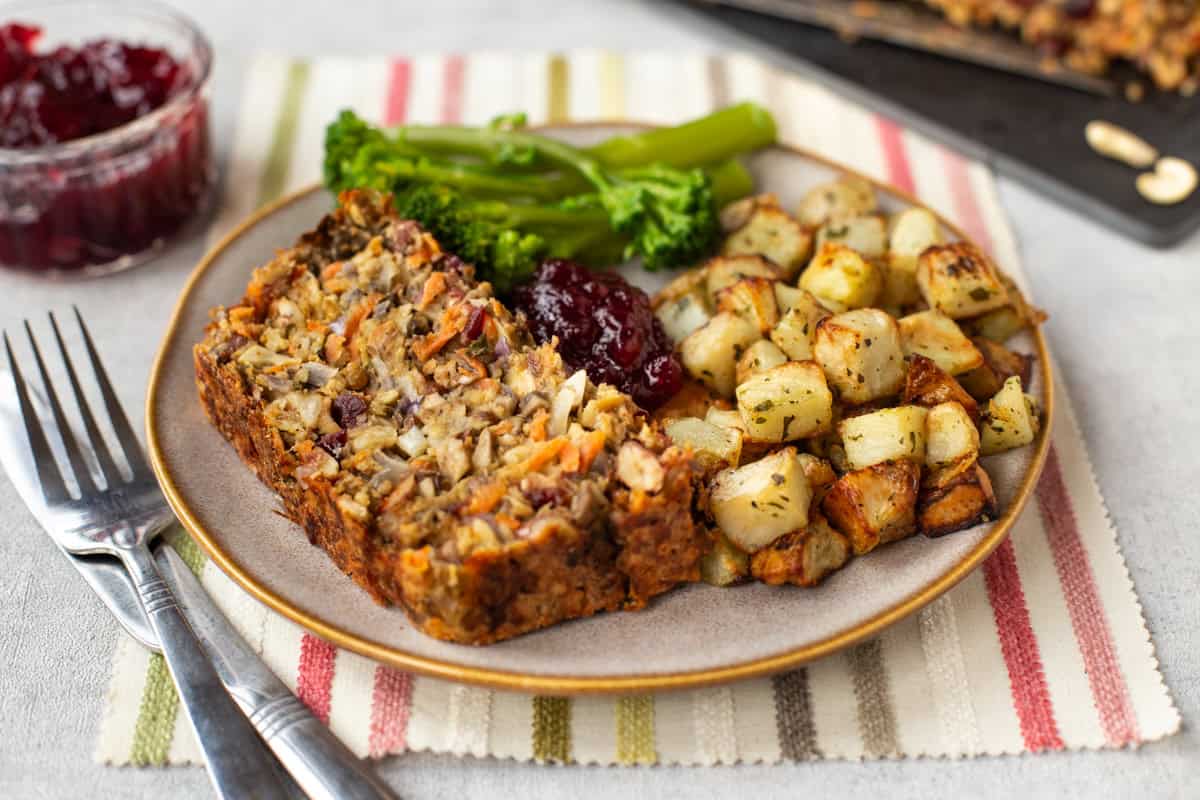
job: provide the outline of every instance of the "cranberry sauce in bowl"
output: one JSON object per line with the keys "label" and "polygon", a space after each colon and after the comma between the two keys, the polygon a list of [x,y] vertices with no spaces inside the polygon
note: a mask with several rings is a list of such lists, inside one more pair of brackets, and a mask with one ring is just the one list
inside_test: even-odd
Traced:
{"label": "cranberry sauce in bowl", "polygon": [[598,383],[610,383],[632,396],[641,407],[652,410],[670,399],[682,386],[683,369],[674,352],[674,346],[651,309],[648,296],[614,272],[595,272],[569,261],[552,260],[543,263],[532,281],[516,288],[512,295],[512,306],[526,314],[534,339],[540,343],[558,337],[558,349],[569,369],[585,369],[591,379]]}
{"label": "cranberry sauce in bowl", "polygon": [[0,7],[0,265],[57,275],[108,272],[138,263],[157,250],[206,206],[214,176],[208,118],[208,82],[212,50],[193,25],[158,3],[144,1],[116,4],[66,0],[57,2],[7,4]]}

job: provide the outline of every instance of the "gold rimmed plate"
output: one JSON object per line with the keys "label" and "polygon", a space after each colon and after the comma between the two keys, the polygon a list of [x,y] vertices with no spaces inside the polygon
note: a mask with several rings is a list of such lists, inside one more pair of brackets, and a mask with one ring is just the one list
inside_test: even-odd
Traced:
{"label": "gold rimmed plate", "polygon": [[[332,207],[329,194],[314,186],[258,211],[229,235],[202,260],[184,288],[152,371],[147,402],[148,441],[152,462],[172,508],[214,562],[255,598],[330,642],[400,669],[471,684],[553,694],[636,692],[693,687],[763,675],[790,668],[844,648],[919,610],[971,572],[1004,538],[1031,495],[1049,444],[1049,423],[1032,446],[986,459],[1002,511],[999,520],[935,540],[916,536],[857,559],[813,590],[750,584],[728,589],[690,584],[655,600],[644,611],[597,615],[482,648],[443,643],[417,632],[399,609],[378,607],[291,523],[274,513],[279,504],[205,418],[196,394],[191,351],[207,324],[211,306],[231,304],[241,298],[252,270],[313,226]],[[761,191],[776,193],[786,207],[793,207],[805,190],[848,170],[802,150],[774,146],[747,159]],[[1036,331],[1021,334],[1011,345],[1038,358],[1031,389],[1052,419],[1052,380],[1043,337]],[[545,131],[581,145],[637,128],[633,125],[606,123],[549,128]],[[874,181],[884,210],[892,212],[916,203],[915,198]],[[626,277],[653,293],[670,277],[624,267]],[[949,238],[967,238],[943,219]]]}

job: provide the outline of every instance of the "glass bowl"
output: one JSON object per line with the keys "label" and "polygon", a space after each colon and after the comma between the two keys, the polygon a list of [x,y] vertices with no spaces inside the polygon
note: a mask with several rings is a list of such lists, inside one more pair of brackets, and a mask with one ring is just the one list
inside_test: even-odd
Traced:
{"label": "glass bowl", "polygon": [[212,60],[211,46],[195,25],[164,5],[146,0],[119,3],[61,0],[57,2],[19,2],[0,5],[0,24],[18,22],[41,27],[38,51],[103,38],[164,49],[186,69],[190,80],[163,105],[143,116],[108,131],[54,145],[23,149],[0,148],[0,267],[19,269],[57,277],[102,274],[130,267],[152,256],[206,209],[215,179],[209,125],[209,82]]}

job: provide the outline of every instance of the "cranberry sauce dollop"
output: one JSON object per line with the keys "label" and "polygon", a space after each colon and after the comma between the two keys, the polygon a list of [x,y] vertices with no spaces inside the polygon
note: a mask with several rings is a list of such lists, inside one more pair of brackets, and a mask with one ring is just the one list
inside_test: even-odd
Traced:
{"label": "cranberry sauce dollop", "polygon": [[37,52],[34,47],[42,32],[39,28],[15,23],[0,25],[0,147],[15,148],[37,147],[73,140],[119,127],[161,106],[191,79],[186,70],[164,50],[103,39],[92,40],[77,47],[61,46],[48,52]]}
{"label": "cranberry sauce dollop", "polygon": [[553,260],[543,263],[532,281],[515,289],[512,298],[514,306],[525,313],[535,340],[542,343],[558,336],[560,353],[569,369],[585,369],[594,382],[612,384],[630,395],[642,408],[653,409],[663,404],[681,388],[683,373],[672,344],[652,312],[647,295],[613,272],[594,272],[570,261]]}

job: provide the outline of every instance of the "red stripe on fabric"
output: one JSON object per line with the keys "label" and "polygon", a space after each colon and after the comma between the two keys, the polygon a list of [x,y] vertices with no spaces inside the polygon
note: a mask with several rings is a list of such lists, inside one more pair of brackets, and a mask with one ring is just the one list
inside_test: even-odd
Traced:
{"label": "red stripe on fabric", "polygon": [[331,691],[337,653],[337,649],[331,644],[310,634],[303,634],[298,669],[296,694],[324,724],[328,724],[330,713],[332,695]]}
{"label": "red stripe on fabric", "polygon": [[1126,682],[1119,666],[1107,617],[1099,596],[1093,572],[1081,539],[1079,528],[1069,493],[1066,487],[1056,449],[1051,446],[1036,492],[1039,507],[1072,624],[1084,663],[1093,697],[1108,744],[1117,747],[1139,740],[1136,719]]}
{"label": "red stripe on fabric", "polygon": [[403,59],[397,59],[391,63],[383,117],[384,125],[394,125],[404,122],[407,118],[412,69],[410,61]]}
{"label": "red stripe on fabric", "polygon": [[1036,637],[1032,628],[1011,539],[1006,539],[984,563],[983,567],[986,590],[995,620],[1003,656],[1009,676],[1012,697],[1025,745],[1030,750],[1063,749],[1064,744],[1058,731]]}
{"label": "red stripe on fabric", "polygon": [[987,253],[992,253],[993,241],[979,205],[969,178],[968,163],[960,154],[949,150],[942,150],[943,158],[947,180],[954,208],[956,220],[974,242]]}
{"label": "red stripe on fabric", "polygon": [[886,166],[888,181],[898,188],[911,194],[915,193],[915,182],[904,145],[902,128],[889,118],[877,115],[875,122]]}
{"label": "red stripe on fabric", "polygon": [[406,738],[411,709],[413,677],[409,674],[384,666],[378,666],[375,671],[368,748],[371,757],[379,757],[404,751],[407,744]]}
{"label": "red stripe on fabric", "polygon": [[465,63],[463,57],[459,55],[450,55],[445,60],[443,67],[443,90],[441,108],[441,122],[449,124],[457,124],[461,122],[462,114],[463,90],[465,71]]}

